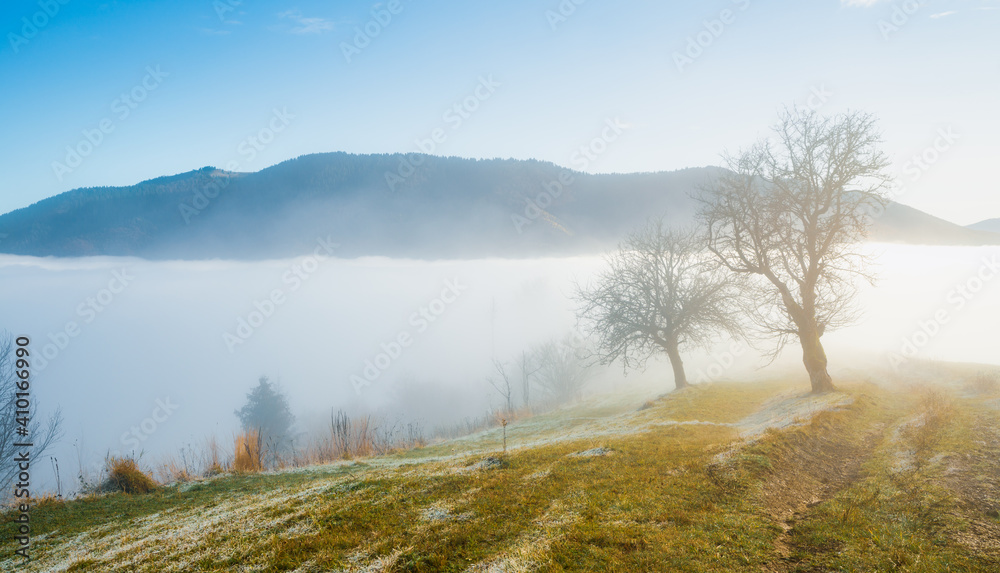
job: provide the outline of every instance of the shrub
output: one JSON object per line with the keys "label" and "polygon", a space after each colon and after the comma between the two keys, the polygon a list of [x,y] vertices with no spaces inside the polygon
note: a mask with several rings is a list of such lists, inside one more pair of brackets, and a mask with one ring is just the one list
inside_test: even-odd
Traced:
{"label": "shrub", "polygon": [[106,459],[106,471],[108,475],[107,485],[110,485],[113,491],[119,491],[129,494],[138,494],[147,493],[155,490],[157,485],[150,475],[141,470],[136,459],[132,457],[121,457],[111,456]]}

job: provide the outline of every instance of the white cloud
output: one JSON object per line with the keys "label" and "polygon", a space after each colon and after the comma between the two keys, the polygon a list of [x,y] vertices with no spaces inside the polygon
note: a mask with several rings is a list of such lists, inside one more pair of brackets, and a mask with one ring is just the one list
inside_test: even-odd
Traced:
{"label": "white cloud", "polygon": [[958,12],[956,11],[947,11],[943,12],[937,13],[930,15],[930,18],[935,19],[937,19],[945,17],[956,14]]}
{"label": "white cloud", "polygon": [[319,34],[325,31],[329,31],[334,29],[334,23],[328,19],[313,17],[304,17],[300,11],[296,10],[289,10],[278,14],[279,18],[290,20],[295,25],[288,30],[290,33],[299,35],[314,34]]}

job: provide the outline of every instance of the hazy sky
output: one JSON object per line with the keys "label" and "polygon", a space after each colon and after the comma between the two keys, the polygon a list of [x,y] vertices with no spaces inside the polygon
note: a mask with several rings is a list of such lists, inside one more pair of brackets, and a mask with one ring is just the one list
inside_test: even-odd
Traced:
{"label": "hazy sky", "polygon": [[[877,113],[904,192],[898,200],[964,225],[1000,215],[994,171],[1000,144],[1000,61],[1000,0],[872,0],[667,2],[650,0],[571,0],[480,2],[401,0],[397,2],[212,0],[139,1],[9,0],[0,7],[0,105],[5,136],[0,146],[0,213],[73,188],[127,184],[210,165],[251,172],[302,154],[331,151],[364,153],[409,152],[440,127],[447,136],[432,153],[468,157],[538,158],[574,168],[573,152],[601,134],[607,120],[617,119],[629,128],[585,169],[596,172],[666,170],[717,163],[720,152],[745,145],[767,130],[781,104],[815,104],[830,113],[849,107]],[[905,162],[924,152],[935,162],[924,169]],[[67,145],[82,152],[79,163],[67,151]],[[447,113],[461,101],[468,108]]]}

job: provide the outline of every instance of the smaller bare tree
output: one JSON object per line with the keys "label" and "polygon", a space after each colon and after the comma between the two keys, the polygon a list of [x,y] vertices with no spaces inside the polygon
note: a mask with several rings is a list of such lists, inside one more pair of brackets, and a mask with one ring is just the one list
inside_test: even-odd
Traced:
{"label": "smaller bare tree", "polygon": [[[34,445],[28,453],[30,463],[34,464],[62,437],[62,418],[59,410],[52,414],[44,424],[34,421],[29,421],[23,435],[19,435],[17,396],[18,390],[17,383],[20,379],[15,372],[23,368],[17,368],[18,362],[12,339],[9,335],[3,333],[0,337],[0,492],[0,501],[12,491],[8,488],[14,481],[20,470],[16,459],[21,450],[14,445],[18,443],[29,443]],[[25,357],[29,362],[31,357]]]}
{"label": "smaller bare tree", "polygon": [[493,361],[494,370],[499,377],[490,376],[486,378],[487,383],[500,395],[504,402],[504,412],[508,415],[513,412],[513,401],[512,397],[513,391],[513,387],[505,365],[502,361],[495,359]]}
{"label": "smaller bare tree", "polygon": [[588,289],[578,288],[577,297],[581,304],[579,314],[590,335],[597,337],[597,357],[604,365],[621,359],[626,371],[631,367],[644,368],[649,358],[661,353],[666,353],[672,366],[676,389],[685,388],[688,384],[681,354],[684,348],[709,345],[721,331],[737,335],[741,332],[737,310],[738,291],[732,275],[723,272],[704,247],[704,241],[697,231],[668,229],[661,218],[651,222],[627,238],[617,251],[607,258],[607,269],[599,275],[594,286]]}
{"label": "smaller bare tree", "polygon": [[573,337],[569,335],[560,340],[554,340],[543,344],[534,351],[537,362],[537,380],[540,388],[546,394],[550,401],[556,404],[571,402],[580,398],[588,380],[588,373],[585,363],[587,351],[574,343]]}
{"label": "smaller bare tree", "polygon": [[518,364],[521,376],[522,394],[522,403],[525,408],[529,408],[531,404],[531,390],[533,378],[541,369],[534,351],[530,352],[524,349]]}

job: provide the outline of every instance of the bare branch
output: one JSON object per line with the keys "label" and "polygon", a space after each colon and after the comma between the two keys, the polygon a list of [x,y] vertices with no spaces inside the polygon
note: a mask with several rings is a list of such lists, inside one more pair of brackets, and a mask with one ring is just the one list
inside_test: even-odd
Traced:
{"label": "bare branch", "polygon": [[804,357],[815,389],[832,389],[826,369],[826,358],[819,340],[825,332],[848,324],[858,317],[856,281],[873,279],[865,270],[868,262],[856,246],[867,237],[871,213],[885,207],[886,201],[883,191],[891,180],[885,171],[890,161],[880,148],[881,140],[871,115],[853,112],[826,119],[813,112],[802,114],[786,109],[780,116],[775,141],[762,141],[727,160],[731,170],[703,192],[701,218],[707,232],[707,247],[724,267],[747,278],[745,290],[751,309],[750,316],[759,334],[773,342],[772,358],[795,336],[803,345]]}

